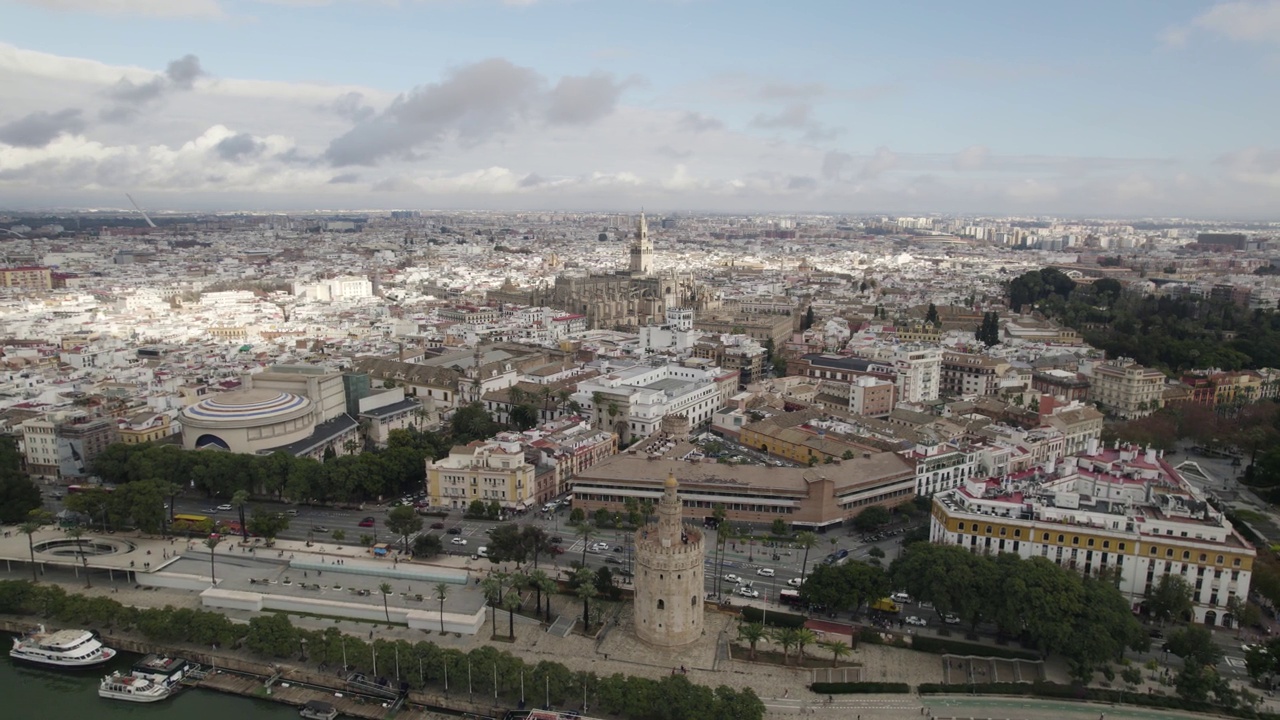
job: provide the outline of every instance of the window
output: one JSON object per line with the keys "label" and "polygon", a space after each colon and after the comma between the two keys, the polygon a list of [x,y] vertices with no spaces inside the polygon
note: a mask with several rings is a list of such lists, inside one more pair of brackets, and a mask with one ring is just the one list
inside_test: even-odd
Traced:
{"label": "window", "polygon": [[1223,564],[1224,560],[1224,556],[1219,554],[1216,558],[1216,564],[1220,564],[1219,565]]}
{"label": "window", "polygon": [[660,610],[664,610],[665,608],[665,604],[663,599],[659,599],[657,602],[657,609]]}
{"label": "window", "polygon": [[1090,537],[1087,541],[1087,547],[1091,547],[1090,548],[1094,547],[1095,543],[1095,539],[1091,538]]}

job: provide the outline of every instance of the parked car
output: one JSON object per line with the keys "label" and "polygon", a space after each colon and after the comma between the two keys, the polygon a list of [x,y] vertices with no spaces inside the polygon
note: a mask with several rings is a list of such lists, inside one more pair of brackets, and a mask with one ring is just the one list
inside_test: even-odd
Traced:
{"label": "parked car", "polygon": [[376,519],[372,516],[367,516],[358,523],[358,526],[363,528],[374,527],[376,524]]}
{"label": "parked car", "polygon": [[792,578],[787,580],[787,585],[792,587],[799,588],[804,582],[804,578]]}
{"label": "parked car", "polygon": [[467,539],[460,537],[455,537],[451,539],[451,543],[454,545],[464,546],[467,545]]}
{"label": "parked car", "polygon": [[775,577],[775,571],[770,568],[759,568],[756,572],[757,575],[767,577]]}
{"label": "parked car", "polygon": [[430,525],[430,529],[443,529],[446,525],[442,522],[435,522]]}
{"label": "parked car", "polygon": [[923,627],[927,626],[926,620],[917,616],[910,616],[905,619],[906,624],[916,626]]}
{"label": "parked car", "polygon": [[741,579],[735,574],[732,573],[724,575],[723,579],[728,582],[736,584],[740,583]]}
{"label": "parked car", "polygon": [[452,535],[461,535],[461,527],[452,527],[447,530],[447,534]]}
{"label": "parked car", "polygon": [[743,586],[745,587],[740,587],[736,590],[736,594],[743,597],[755,599],[759,598],[760,593],[752,588]]}

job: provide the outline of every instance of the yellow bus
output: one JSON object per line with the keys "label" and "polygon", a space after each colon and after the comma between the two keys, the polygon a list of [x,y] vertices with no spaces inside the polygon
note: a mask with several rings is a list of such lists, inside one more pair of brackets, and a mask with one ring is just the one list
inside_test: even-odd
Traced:
{"label": "yellow bus", "polygon": [[890,598],[882,598],[872,603],[870,607],[873,610],[886,613],[897,613],[901,611],[901,607]]}
{"label": "yellow bus", "polygon": [[173,517],[173,522],[185,522],[193,524],[198,524],[210,521],[210,518],[206,516],[193,514],[175,514]]}

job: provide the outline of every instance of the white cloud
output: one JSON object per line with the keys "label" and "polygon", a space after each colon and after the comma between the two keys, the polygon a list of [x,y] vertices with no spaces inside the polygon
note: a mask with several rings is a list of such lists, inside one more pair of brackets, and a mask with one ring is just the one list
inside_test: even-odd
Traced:
{"label": "white cloud", "polygon": [[1166,46],[1179,47],[1186,44],[1194,31],[1202,31],[1236,41],[1280,44],[1280,0],[1231,0],[1215,4],[1193,19],[1189,25],[1169,28],[1162,33],[1161,38]]}
{"label": "white cloud", "polygon": [[[4,77],[5,103],[0,106],[0,195],[8,206],[118,205],[125,191],[146,194],[148,207],[197,209],[421,206],[493,208],[619,208],[639,205],[690,210],[985,211],[1188,215],[1211,210],[1255,216],[1271,213],[1280,179],[1280,150],[1262,147],[1240,149],[1211,164],[1190,164],[1169,159],[1001,155],[981,144],[933,155],[805,139],[815,128],[811,85],[769,89],[779,100],[762,118],[767,128],[738,130],[681,105],[660,109],[628,105],[619,90],[629,82],[587,73],[557,79],[500,59],[459,67],[398,96],[367,87],[274,82],[225,77],[188,59],[171,68],[133,68],[38,53],[0,44],[0,77]],[[155,83],[161,92],[130,123],[105,123],[99,115],[118,101],[121,86],[134,93]],[[370,143],[372,162],[342,168],[333,153],[354,137]]]}
{"label": "white cloud", "polygon": [[16,0],[23,4],[57,11],[72,12],[89,12],[101,14],[126,14],[159,17],[220,17],[224,14],[222,8],[217,0]]}

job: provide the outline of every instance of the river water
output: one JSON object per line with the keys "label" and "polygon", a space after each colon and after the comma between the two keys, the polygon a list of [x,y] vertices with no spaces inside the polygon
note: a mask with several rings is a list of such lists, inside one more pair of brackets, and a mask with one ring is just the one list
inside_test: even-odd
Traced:
{"label": "river water", "polygon": [[226,720],[232,718],[279,720],[298,717],[296,709],[289,706],[199,689],[185,689],[173,697],[156,703],[144,704],[99,698],[97,688],[102,677],[113,670],[127,671],[139,656],[123,653],[106,665],[85,670],[56,670],[14,661],[8,655],[9,635],[0,634],[3,651],[0,670],[0,717],[22,720],[42,718],[99,720],[140,719],[169,720]]}

